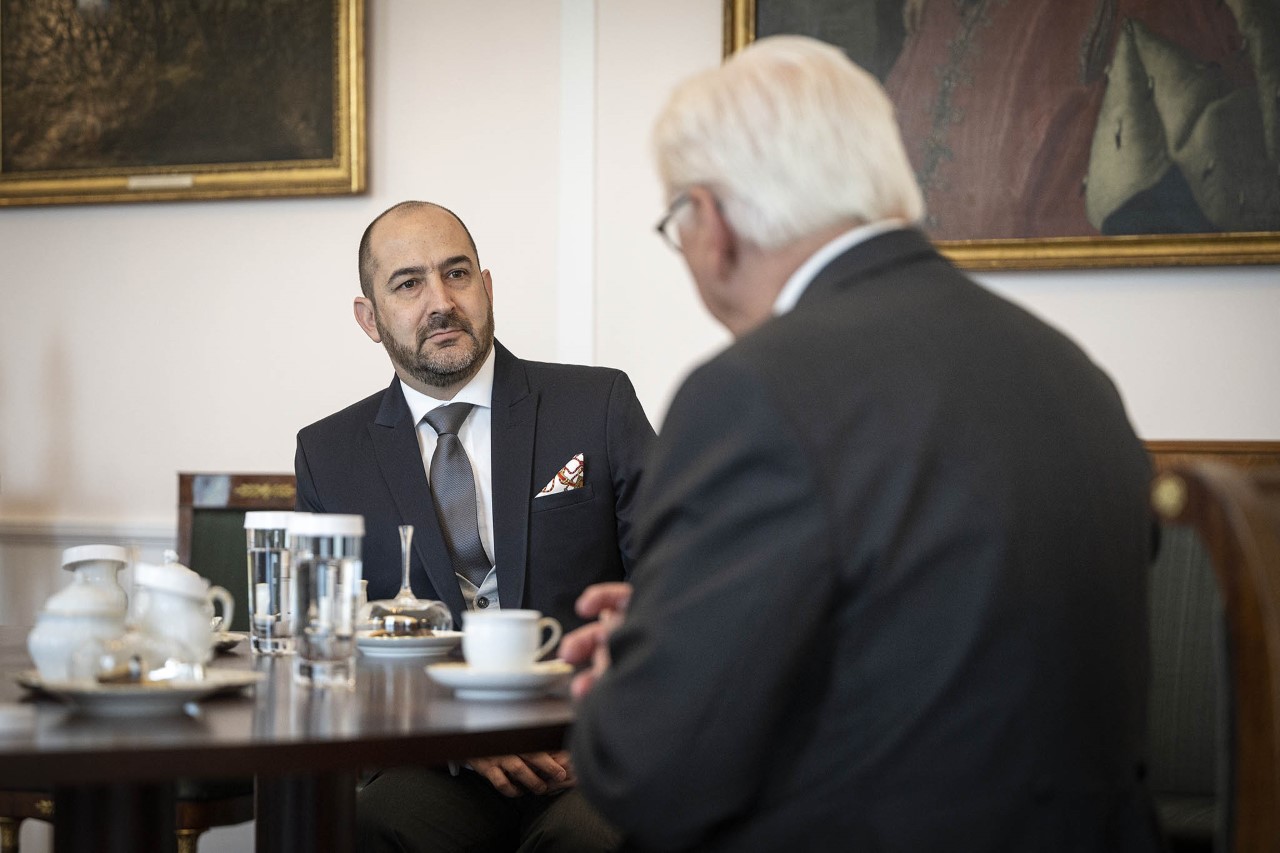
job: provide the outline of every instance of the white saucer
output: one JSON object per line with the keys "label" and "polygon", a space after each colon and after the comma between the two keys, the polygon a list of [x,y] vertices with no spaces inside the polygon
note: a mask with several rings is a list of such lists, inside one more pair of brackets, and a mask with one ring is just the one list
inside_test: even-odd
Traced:
{"label": "white saucer", "polygon": [[379,637],[356,635],[356,645],[362,654],[372,657],[397,658],[426,657],[441,657],[447,654],[461,642],[462,632],[437,630],[432,636],[420,637],[399,637],[395,636]]}
{"label": "white saucer", "polygon": [[445,662],[428,665],[426,669],[431,678],[444,685],[454,689],[457,697],[461,699],[492,701],[532,698],[543,694],[562,683],[573,673],[573,667],[566,662],[555,660],[537,663],[528,669],[513,671],[476,671],[463,662]]}
{"label": "white saucer", "polygon": [[90,681],[68,680],[43,680],[35,670],[19,673],[16,680],[23,687],[44,692],[68,703],[83,713],[95,716],[150,716],[179,713],[187,703],[219,693],[235,690],[258,683],[266,677],[264,672],[207,668],[203,679],[196,681],[164,681],[141,684],[103,684]]}

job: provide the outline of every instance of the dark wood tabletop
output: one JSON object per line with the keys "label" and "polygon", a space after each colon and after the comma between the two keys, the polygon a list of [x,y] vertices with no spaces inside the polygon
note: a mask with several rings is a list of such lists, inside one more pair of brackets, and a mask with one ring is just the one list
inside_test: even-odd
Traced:
{"label": "dark wood tabletop", "polygon": [[422,659],[359,659],[355,689],[316,689],[293,682],[290,657],[253,657],[245,640],[230,653],[216,657],[215,667],[260,670],[266,680],[235,695],[211,697],[188,707],[188,714],[120,719],[84,716],[58,701],[18,686],[17,674],[34,669],[26,648],[27,627],[0,626],[0,703],[24,703],[36,708],[30,731],[0,731],[0,785],[161,780],[181,774],[209,778],[232,776],[313,773],[412,763],[440,764],[450,759],[560,747],[572,717],[571,705],[563,696],[500,702],[461,701],[428,678]]}
{"label": "dark wood tabletop", "polygon": [[[352,850],[355,777],[361,770],[405,764],[433,765],[480,756],[562,748],[573,709],[565,695],[497,702],[459,700],[428,677],[423,659],[358,658],[357,680],[353,689],[315,688],[294,682],[291,657],[253,657],[245,639],[231,653],[216,657],[214,667],[261,671],[265,679],[251,688],[187,705],[184,713],[120,718],[88,716],[55,699],[18,685],[19,675],[35,669],[26,649],[27,627],[0,627],[0,788],[53,787],[58,821],[102,821],[93,831],[119,837],[140,823],[101,808],[108,796],[118,803],[121,791],[154,816],[157,790],[167,797],[174,780],[255,777],[258,803],[258,850]],[[72,828],[58,850],[92,849],[91,834]]]}

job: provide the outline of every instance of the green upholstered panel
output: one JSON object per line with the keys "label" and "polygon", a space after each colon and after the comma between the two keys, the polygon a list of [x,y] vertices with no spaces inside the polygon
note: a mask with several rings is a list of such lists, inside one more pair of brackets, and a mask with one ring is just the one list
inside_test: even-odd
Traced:
{"label": "green upholstered panel", "polygon": [[1219,724],[1228,687],[1220,676],[1223,657],[1223,613],[1212,566],[1198,535],[1188,527],[1163,527],[1160,554],[1151,571],[1150,595],[1152,672],[1149,720],[1149,784],[1171,844],[1178,850],[1211,850],[1219,818],[1218,800],[1219,778],[1224,768],[1218,765],[1224,730]]}
{"label": "green upholstered panel", "polygon": [[245,513],[241,510],[209,509],[197,508],[193,510],[190,567],[211,582],[227,589],[235,599],[235,610],[232,625],[223,627],[229,630],[248,631],[248,584],[246,540],[243,526]]}

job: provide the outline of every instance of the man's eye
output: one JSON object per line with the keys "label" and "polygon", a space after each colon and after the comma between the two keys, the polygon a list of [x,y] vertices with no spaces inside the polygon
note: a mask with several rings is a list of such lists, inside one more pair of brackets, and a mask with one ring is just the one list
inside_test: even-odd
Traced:
{"label": "man's eye", "polygon": [[421,282],[417,279],[408,279],[397,285],[397,289],[403,290],[404,289],[412,289],[418,286]]}
{"label": "man's eye", "polygon": [[464,279],[467,275],[467,271],[460,268],[451,270],[446,273],[446,277],[452,280]]}

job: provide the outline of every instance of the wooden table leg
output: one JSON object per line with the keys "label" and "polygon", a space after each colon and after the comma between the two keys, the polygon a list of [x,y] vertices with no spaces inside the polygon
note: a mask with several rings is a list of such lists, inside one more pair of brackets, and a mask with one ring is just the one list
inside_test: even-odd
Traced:
{"label": "wooden table leg", "polygon": [[355,848],[355,819],[356,773],[337,773],[317,776],[294,776],[258,777],[255,785],[256,853],[293,853],[304,850],[316,853],[351,853]]}
{"label": "wooden table leg", "polygon": [[59,853],[133,853],[144,850],[176,853],[175,818],[175,786],[171,783],[150,784],[110,784],[87,786],[58,786],[54,788],[54,852]]}

